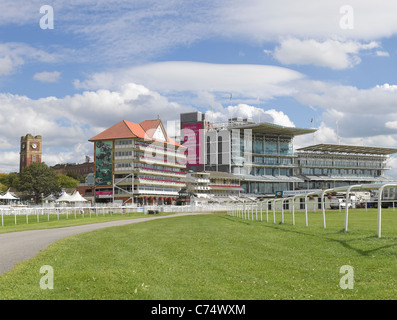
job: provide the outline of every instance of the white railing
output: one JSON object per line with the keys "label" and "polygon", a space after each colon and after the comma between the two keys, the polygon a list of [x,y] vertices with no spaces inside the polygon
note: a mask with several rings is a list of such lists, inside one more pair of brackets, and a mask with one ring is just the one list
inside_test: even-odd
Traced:
{"label": "white railing", "polygon": [[166,205],[160,205],[139,207],[130,205],[126,206],[118,206],[99,205],[91,207],[46,207],[42,206],[30,207],[22,207],[4,206],[0,207],[1,222],[1,226],[21,224],[21,216],[24,217],[23,222],[25,225],[34,222],[39,222],[54,221],[54,216],[57,220],[64,219],[73,219],[89,217],[95,217],[108,215],[121,214],[120,215],[141,213],[145,214],[176,213],[192,213],[226,211],[231,209],[230,206],[224,205],[186,206]]}

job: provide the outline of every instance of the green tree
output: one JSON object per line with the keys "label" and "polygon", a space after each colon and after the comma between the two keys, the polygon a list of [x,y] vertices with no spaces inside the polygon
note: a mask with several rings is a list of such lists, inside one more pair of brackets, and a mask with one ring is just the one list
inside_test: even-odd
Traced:
{"label": "green tree", "polygon": [[76,188],[79,183],[79,181],[72,178],[67,175],[63,174],[58,174],[57,177],[58,184],[59,184],[61,188]]}
{"label": "green tree", "polygon": [[21,173],[19,179],[19,190],[24,192],[34,197],[36,204],[41,200],[42,196],[46,196],[52,193],[57,193],[61,191],[55,171],[47,166],[45,163],[32,163],[32,164],[24,168]]}
{"label": "green tree", "polygon": [[0,174],[0,182],[4,187],[5,190],[2,189],[2,191],[5,191],[12,187],[12,188],[16,188],[14,189],[19,190],[19,185],[20,179],[19,174],[15,172],[12,172],[8,174],[4,173]]}
{"label": "green tree", "polygon": [[85,180],[83,176],[76,172],[69,172],[66,174],[69,178],[70,177],[80,182],[80,183],[84,183]]}

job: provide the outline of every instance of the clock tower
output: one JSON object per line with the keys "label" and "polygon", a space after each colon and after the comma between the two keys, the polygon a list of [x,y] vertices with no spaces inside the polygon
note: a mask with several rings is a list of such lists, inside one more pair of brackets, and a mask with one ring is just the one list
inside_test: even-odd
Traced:
{"label": "clock tower", "polygon": [[32,136],[30,133],[25,136],[21,136],[20,155],[20,172],[26,167],[35,162],[41,162],[42,154],[42,138],[40,135]]}

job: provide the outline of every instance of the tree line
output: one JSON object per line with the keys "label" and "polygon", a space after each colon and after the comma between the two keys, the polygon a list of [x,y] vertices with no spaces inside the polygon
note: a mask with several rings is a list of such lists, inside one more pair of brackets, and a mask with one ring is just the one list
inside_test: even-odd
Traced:
{"label": "tree line", "polygon": [[82,181],[82,177],[77,174],[72,173],[64,174],[56,174],[55,170],[49,167],[44,163],[32,163],[32,164],[24,168],[21,173],[17,173],[13,172],[8,174],[4,173],[0,174],[0,190],[4,192],[11,188],[17,192],[24,196],[31,196],[37,204],[42,198],[52,194],[57,195],[61,192],[62,188],[76,188],[78,184]]}

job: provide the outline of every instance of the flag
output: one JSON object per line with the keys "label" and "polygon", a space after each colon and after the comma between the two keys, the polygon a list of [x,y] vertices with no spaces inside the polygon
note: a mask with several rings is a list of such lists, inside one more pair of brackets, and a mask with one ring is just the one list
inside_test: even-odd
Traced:
{"label": "flag", "polygon": [[311,118],[311,123],[313,123],[314,118]]}

